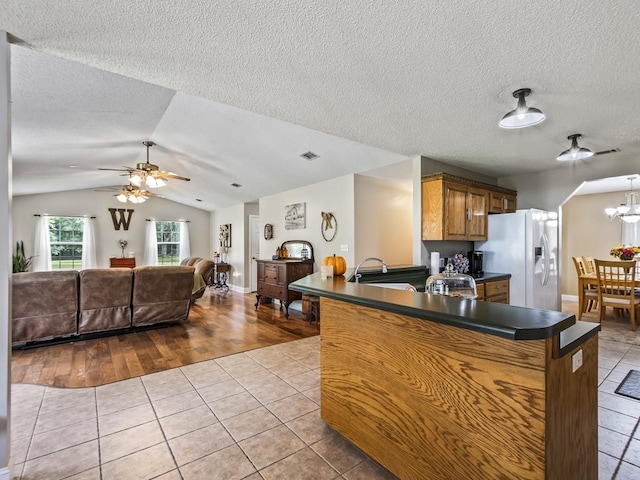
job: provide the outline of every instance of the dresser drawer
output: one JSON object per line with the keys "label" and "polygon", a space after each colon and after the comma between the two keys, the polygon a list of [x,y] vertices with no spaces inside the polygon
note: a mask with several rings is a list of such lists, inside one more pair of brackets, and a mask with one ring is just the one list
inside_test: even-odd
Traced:
{"label": "dresser drawer", "polygon": [[277,282],[277,266],[272,264],[266,264],[265,266],[264,275],[265,281],[268,283],[276,284]]}
{"label": "dresser drawer", "polygon": [[286,288],[281,287],[274,285],[264,284],[260,283],[258,286],[257,293],[264,296],[280,300],[284,300],[286,297]]}

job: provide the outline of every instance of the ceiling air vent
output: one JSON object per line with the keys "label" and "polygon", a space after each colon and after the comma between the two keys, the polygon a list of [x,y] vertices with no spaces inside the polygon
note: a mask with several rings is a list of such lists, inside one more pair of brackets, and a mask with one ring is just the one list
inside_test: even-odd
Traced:
{"label": "ceiling air vent", "polygon": [[240,188],[242,185],[239,184],[234,182],[235,183],[233,183],[230,185],[236,188]]}
{"label": "ceiling air vent", "polygon": [[302,157],[307,159],[308,160],[314,160],[314,159],[319,157],[318,155],[310,151],[307,151],[307,152],[300,155]]}

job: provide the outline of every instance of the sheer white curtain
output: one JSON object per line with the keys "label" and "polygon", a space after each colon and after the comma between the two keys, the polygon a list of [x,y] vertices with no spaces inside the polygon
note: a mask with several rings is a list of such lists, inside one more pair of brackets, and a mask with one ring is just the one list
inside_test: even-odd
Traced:
{"label": "sheer white curtain", "polygon": [[147,224],[145,236],[145,248],[144,255],[143,264],[149,266],[154,266],[158,264],[157,245],[156,220],[148,220]]}
{"label": "sheer white curtain", "polygon": [[84,218],[82,256],[82,262],[81,264],[83,269],[97,268],[97,259],[95,239],[95,230],[94,219],[88,217]]}
{"label": "sheer white curtain", "polygon": [[52,271],[51,253],[48,218],[44,215],[39,217],[36,223],[34,245],[34,257],[32,265],[32,271]]}
{"label": "sheer white curtain", "polygon": [[640,245],[640,222],[632,223],[622,222],[622,245],[629,245],[636,246]]}
{"label": "sheer white curtain", "polygon": [[184,259],[191,256],[190,249],[190,242],[188,225],[186,221],[180,221],[180,238],[179,253],[179,257],[180,263]]}

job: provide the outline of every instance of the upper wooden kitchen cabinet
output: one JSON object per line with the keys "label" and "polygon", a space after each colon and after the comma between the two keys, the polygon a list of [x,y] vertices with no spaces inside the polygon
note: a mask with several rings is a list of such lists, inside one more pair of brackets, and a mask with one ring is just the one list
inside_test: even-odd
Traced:
{"label": "upper wooden kitchen cabinet", "polygon": [[[515,211],[516,192],[475,181],[443,173],[439,173],[422,177],[422,240],[451,240],[482,241],[487,240],[487,223],[488,213],[504,213],[508,211]],[[491,201],[497,202],[492,211]],[[497,212],[499,206],[501,211]]]}
{"label": "upper wooden kitchen cabinet", "polygon": [[506,192],[502,191],[490,191],[489,208],[489,213],[511,213],[516,211],[516,196],[514,193]]}

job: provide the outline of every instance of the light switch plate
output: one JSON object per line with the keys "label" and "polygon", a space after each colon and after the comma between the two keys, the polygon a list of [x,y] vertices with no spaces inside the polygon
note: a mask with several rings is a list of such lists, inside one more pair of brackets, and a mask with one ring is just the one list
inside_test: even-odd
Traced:
{"label": "light switch plate", "polygon": [[340,251],[343,252],[347,252],[349,251],[349,247],[348,244],[341,244],[340,247]]}
{"label": "light switch plate", "polygon": [[572,370],[573,374],[575,372],[582,366],[583,362],[583,358],[582,349],[581,349],[576,352],[576,353],[572,355]]}

